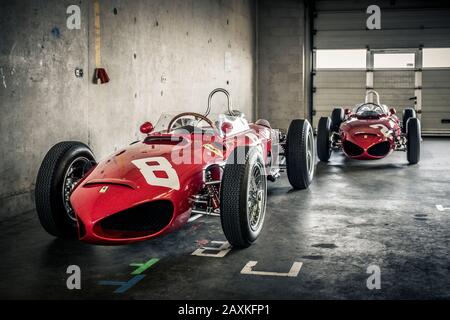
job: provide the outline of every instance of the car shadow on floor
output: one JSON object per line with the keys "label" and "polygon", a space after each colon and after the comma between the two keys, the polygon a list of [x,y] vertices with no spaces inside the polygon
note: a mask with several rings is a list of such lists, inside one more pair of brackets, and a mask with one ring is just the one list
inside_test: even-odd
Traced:
{"label": "car shadow on floor", "polygon": [[394,158],[390,160],[392,162],[388,162],[387,158],[378,160],[357,160],[348,158],[342,154],[337,154],[328,162],[318,162],[316,169],[316,176],[319,176],[323,174],[335,173],[344,172],[355,172],[372,171],[395,170],[405,169],[411,166],[407,162],[399,163],[395,161],[398,161]]}

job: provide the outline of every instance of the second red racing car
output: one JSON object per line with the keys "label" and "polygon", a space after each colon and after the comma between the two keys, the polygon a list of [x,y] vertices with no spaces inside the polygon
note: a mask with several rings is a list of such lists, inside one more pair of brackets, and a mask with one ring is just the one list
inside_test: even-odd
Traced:
{"label": "second red racing car", "polygon": [[[381,104],[379,94],[373,90],[369,90],[366,95],[365,102],[357,105],[353,109],[335,108],[332,113],[331,117],[323,117],[319,120],[317,136],[317,150],[319,159],[325,162],[329,160],[333,150],[342,150],[347,157],[360,160],[370,160],[381,159],[396,151],[406,151],[407,161],[411,164],[416,164],[420,161],[421,131],[420,122],[413,107],[404,109],[402,119],[397,117],[395,108]],[[376,96],[376,102],[371,101],[372,96]]]}

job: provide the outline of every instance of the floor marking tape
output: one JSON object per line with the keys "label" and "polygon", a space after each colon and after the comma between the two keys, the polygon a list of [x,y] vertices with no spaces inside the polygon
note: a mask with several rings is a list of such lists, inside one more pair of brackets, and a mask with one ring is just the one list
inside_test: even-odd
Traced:
{"label": "floor marking tape", "polygon": [[101,65],[101,34],[100,13],[100,5],[98,1],[94,1],[94,20],[95,40],[95,60],[96,68],[99,68]]}
{"label": "floor marking tape", "polygon": [[[226,241],[211,241],[212,244],[221,244],[220,247],[203,247],[198,249],[194,251],[191,255],[197,256],[208,257],[222,258],[230,252],[231,250],[230,244]],[[217,251],[217,253],[204,253],[204,251]]]}
{"label": "floor marking tape", "polygon": [[135,267],[139,267],[130,274],[133,275],[138,275],[145,271],[149,268],[155,264],[160,260],[156,258],[153,258],[148,261],[144,263],[131,263],[130,266]]}
{"label": "floor marking tape", "polygon": [[100,286],[101,285],[118,286],[118,288],[113,292],[116,293],[123,293],[127,291],[135,285],[145,277],[145,275],[136,275],[128,281],[127,282],[119,281],[99,281]]}
{"label": "floor marking tape", "polygon": [[300,271],[303,264],[302,262],[294,262],[289,272],[287,273],[270,272],[262,271],[253,271],[252,268],[259,262],[257,261],[249,261],[244,267],[241,271],[241,274],[257,275],[264,276],[271,276],[292,277],[297,277]]}

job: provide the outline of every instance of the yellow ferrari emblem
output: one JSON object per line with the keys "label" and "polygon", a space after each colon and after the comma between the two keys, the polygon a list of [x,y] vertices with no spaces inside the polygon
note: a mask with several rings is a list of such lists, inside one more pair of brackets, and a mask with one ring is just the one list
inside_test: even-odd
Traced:
{"label": "yellow ferrari emblem", "polygon": [[205,143],[204,148],[210,151],[218,156],[223,157],[223,155],[222,151],[215,147],[210,144],[206,144]]}
{"label": "yellow ferrari emblem", "polygon": [[106,193],[109,188],[109,186],[104,186],[100,189],[99,193]]}

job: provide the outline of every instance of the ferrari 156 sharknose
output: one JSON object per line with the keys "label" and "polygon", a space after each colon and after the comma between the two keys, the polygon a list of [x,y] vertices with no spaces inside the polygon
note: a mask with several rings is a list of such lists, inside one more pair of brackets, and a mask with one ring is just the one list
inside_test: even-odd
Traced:
{"label": "ferrari 156 sharknose", "polygon": [[[123,244],[145,240],[166,234],[181,227],[196,215],[220,216],[223,231],[230,244],[236,247],[247,247],[255,241],[262,230],[266,213],[267,181],[274,181],[286,170],[288,179],[294,189],[305,189],[311,184],[315,170],[315,147],[312,127],[308,121],[297,119],[292,121],[287,134],[272,128],[267,120],[260,119],[254,123],[248,123],[243,114],[233,109],[229,92],[220,88],[210,92],[206,114],[187,112],[171,116],[163,114],[155,127],[148,121],[139,128],[145,136],[142,141],[137,141],[97,163],[90,148],[81,142],[61,142],[52,147],[46,155],[38,172],[35,193],[37,211],[41,224],[48,233],[57,237],[76,238],[93,244]],[[216,122],[210,119],[212,96],[220,91],[228,97],[228,111],[218,115]]]}
{"label": "ferrari 156 sharknose", "polygon": [[[368,160],[381,159],[395,151],[406,151],[407,159],[410,164],[416,164],[420,161],[421,131],[420,122],[413,107],[404,109],[402,120],[397,117],[395,108],[389,108],[385,105],[381,104],[379,94],[373,90],[369,90],[366,95],[365,102],[355,106],[353,110],[340,108],[334,108],[331,117],[323,117],[319,120],[317,138],[317,150],[319,159],[325,162],[329,161],[331,154],[333,150],[342,150],[347,157],[360,160]],[[376,99],[376,103],[371,101],[374,95]]]}

